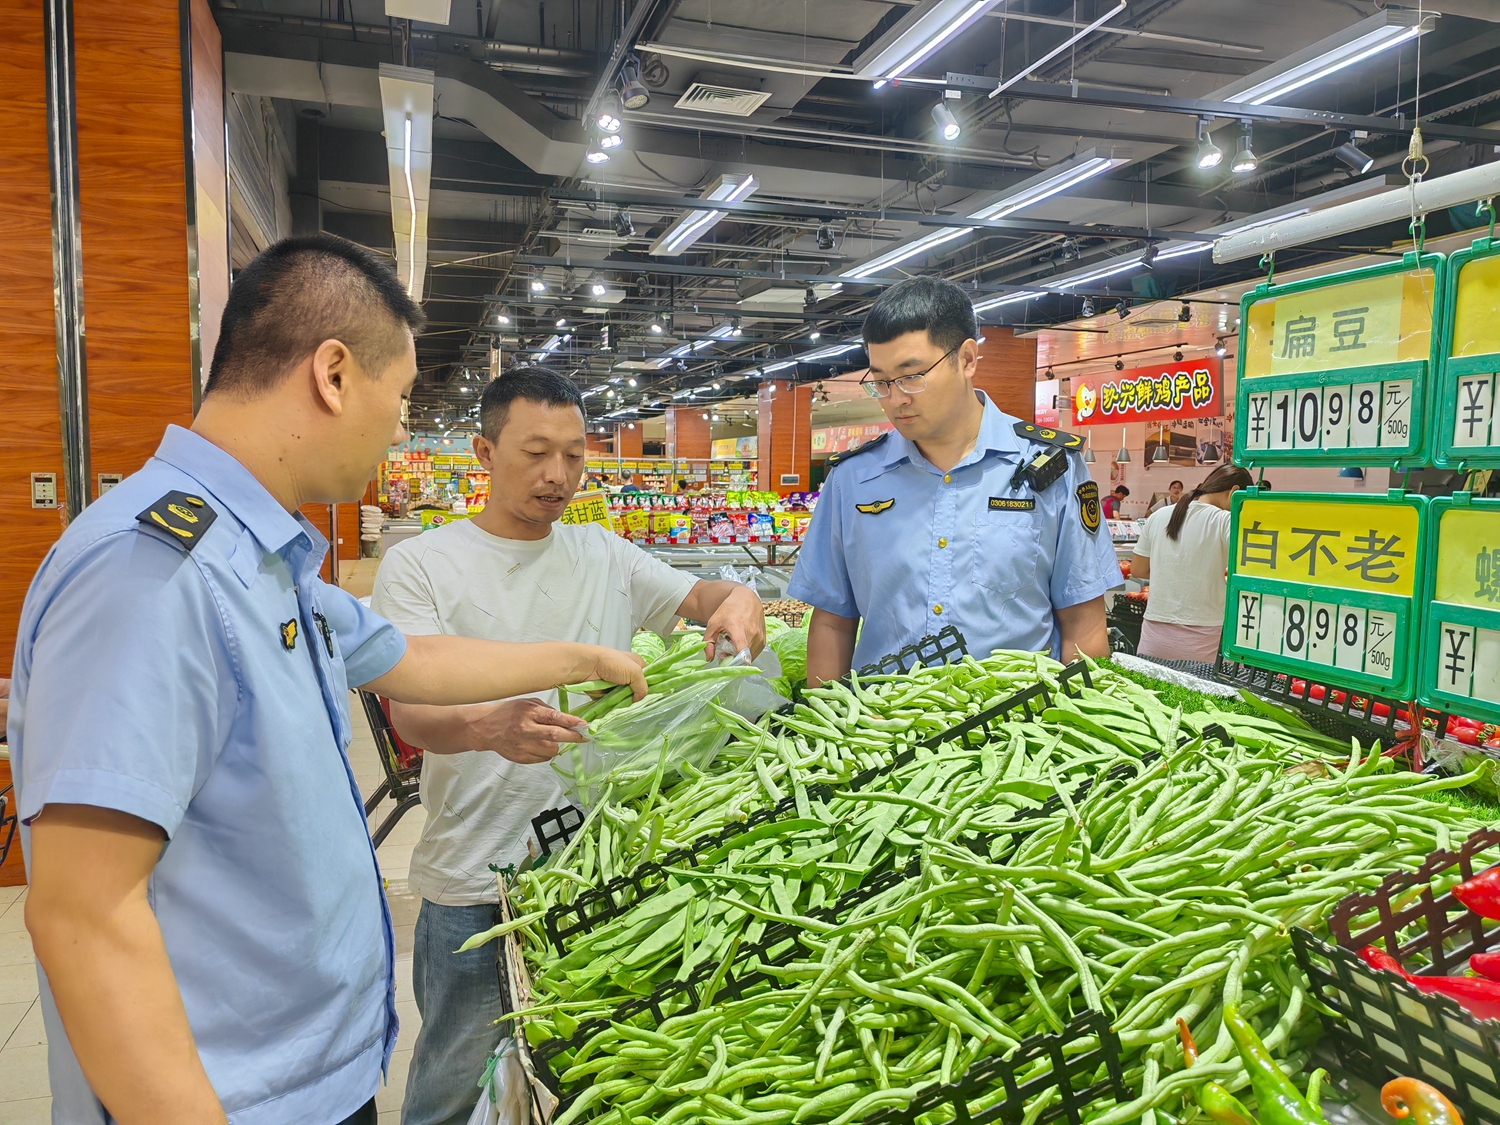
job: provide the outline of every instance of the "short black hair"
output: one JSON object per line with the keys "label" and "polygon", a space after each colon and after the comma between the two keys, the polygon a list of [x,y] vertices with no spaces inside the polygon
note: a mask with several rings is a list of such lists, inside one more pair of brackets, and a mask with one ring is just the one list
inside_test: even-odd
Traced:
{"label": "short black hair", "polygon": [[519,398],[553,407],[572,406],[585,414],[585,406],[580,392],[572,381],[559,373],[540,367],[522,367],[493,379],[485,388],[480,399],[480,426],[482,435],[491,442],[496,442],[507,420],[511,403]]}
{"label": "short black hair", "polygon": [[863,323],[863,336],[866,344],[884,344],[911,332],[926,331],[933,344],[946,352],[955,349],[969,339],[978,339],[978,326],[972,302],[965,290],[947,279],[923,276],[905,280],[886,290],[871,308]]}
{"label": "short black hair", "polygon": [[1185,487],[1181,480],[1174,480],[1169,483],[1169,489],[1172,485],[1176,485],[1180,488]]}
{"label": "short black hair", "polygon": [[404,350],[407,332],[417,334],[425,324],[424,314],[401,285],[389,263],[363,247],[333,235],[323,233],[283,239],[258,255],[236,275],[224,310],[205,393],[227,392],[249,397],[271,390],[298,364],[329,338],[344,342],[367,372],[375,374]]}
{"label": "short black hair", "polygon": [[1112,492],[1128,497],[1130,494],[1130,490],[1122,484],[1116,487]]}

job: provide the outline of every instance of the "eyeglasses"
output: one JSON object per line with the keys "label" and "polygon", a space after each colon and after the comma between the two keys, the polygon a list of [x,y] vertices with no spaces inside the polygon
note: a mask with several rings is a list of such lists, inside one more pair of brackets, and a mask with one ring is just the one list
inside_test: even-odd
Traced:
{"label": "eyeglasses", "polygon": [[890,396],[892,386],[905,394],[912,395],[925,391],[927,375],[954,354],[959,349],[955,347],[947,352],[923,372],[902,376],[895,379],[861,379],[860,384],[870,398],[880,399]]}

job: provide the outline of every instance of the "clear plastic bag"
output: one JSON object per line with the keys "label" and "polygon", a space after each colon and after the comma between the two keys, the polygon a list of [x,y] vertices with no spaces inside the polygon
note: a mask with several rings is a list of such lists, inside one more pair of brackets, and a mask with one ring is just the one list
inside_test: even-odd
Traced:
{"label": "clear plastic bag", "polygon": [[[764,674],[703,681],[666,695],[652,697],[610,716],[584,742],[569,745],[552,763],[569,798],[587,810],[606,797],[612,803],[641,796],[653,788],[668,785],[685,763],[697,770],[706,770],[730,737],[709,706],[714,702],[752,721],[785,701],[765,682],[769,669],[780,670],[768,649],[753,665]],[[751,663],[745,651],[723,662],[728,665]]]}

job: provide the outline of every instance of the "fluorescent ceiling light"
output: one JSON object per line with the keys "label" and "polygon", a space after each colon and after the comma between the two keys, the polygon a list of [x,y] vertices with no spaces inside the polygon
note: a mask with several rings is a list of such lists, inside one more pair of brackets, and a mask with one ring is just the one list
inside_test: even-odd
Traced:
{"label": "fluorescent ceiling light", "polygon": [[979,313],[1007,305],[1031,300],[1044,295],[1041,291],[1024,291],[1011,293],[988,299],[974,305],[974,312]]}
{"label": "fluorescent ceiling light", "polygon": [[887,80],[904,76],[940,47],[999,4],[1003,0],[926,0],[910,11],[854,63],[854,72],[857,76],[877,79],[876,88],[883,86]]}
{"label": "fluorescent ceiling light", "polygon": [[388,18],[405,19],[445,26],[450,23],[450,8],[451,0],[385,0],[384,11]]}
{"label": "fluorescent ceiling light", "polygon": [[1022,70],[1000,83],[988,95],[991,99],[998,96],[1010,86],[1026,77],[1055,57],[1097,29],[1127,7],[1126,0],[1120,0],[1117,6],[1079,30],[1073,35],[1047,53],[1033,61]]}
{"label": "fluorescent ceiling light", "polygon": [[1436,13],[1386,9],[1306,48],[1213,94],[1210,99],[1248,105],[1277,104],[1289,95],[1325,77],[1391,49],[1433,29]]}
{"label": "fluorescent ceiling light", "polygon": [[[653,243],[648,252],[653,256],[675,256],[682,253],[712,228],[726,213],[715,209],[686,211]],[[730,202],[741,200],[751,195],[758,185],[753,174],[723,174],[700,198],[708,200]]]}
{"label": "fluorescent ceiling light", "polygon": [[537,350],[544,353],[550,353],[555,351],[561,346],[563,339],[561,336],[554,334],[547,339]]}
{"label": "fluorescent ceiling light", "polygon": [[412,298],[419,302],[423,299],[427,258],[427,229],[430,199],[434,72],[382,63],[379,69],[382,113],[387,150],[394,240],[398,278]]}
{"label": "fluorescent ceiling light", "polygon": [[[965,216],[970,219],[989,220],[1004,218],[1068,190],[1089,179],[1128,162],[1125,158],[1097,156],[1092,148],[1066,160],[988,199],[986,203]],[[855,279],[877,275],[886,269],[944,244],[969,236],[974,228],[955,227],[938,229],[883,252],[843,272],[841,277]]]}

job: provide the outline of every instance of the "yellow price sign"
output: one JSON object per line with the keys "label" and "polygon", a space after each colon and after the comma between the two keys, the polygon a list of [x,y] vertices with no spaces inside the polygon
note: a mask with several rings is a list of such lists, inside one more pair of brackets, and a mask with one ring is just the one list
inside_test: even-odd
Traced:
{"label": "yellow price sign", "polygon": [[1327,285],[1258,301],[1250,305],[1246,330],[1244,373],[1246,377],[1326,372],[1347,368],[1428,359],[1430,351],[1435,285],[1434,270],[1423,268]]}
{"label": "yellow price sign", "polygon": [[1500,256],[1487,256],[1473,259],[1462,266],[1457,276],[1454,304],[1454,324],[1450,354],[1455,357],[1484,355],[1500,352]]}
{"label": "yellow price sign", "polygon": [[1454,507],[1443,512],[1437,528],[1438,539],[1434,597],[1437,601],[1490,610],[1500,610],[1500,512]]}
{"label": "yellow price sign", "polygon": [[606,494],[601,491],[587,491],[579,494],[566,506],[559,521],[567,524],[579,524],[598,523],[613,531],[613,525]]}
{"label": "yellow price sign", "polygon": [[1239,512],[1238,540],[1233,546],[1237,575],[1411,597],[1420,564],[1419,519],[1417,509],[1401,505],[1279,500],[1274,499],[1245,499]]}

